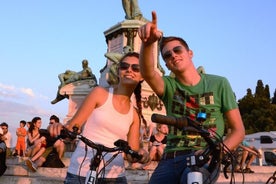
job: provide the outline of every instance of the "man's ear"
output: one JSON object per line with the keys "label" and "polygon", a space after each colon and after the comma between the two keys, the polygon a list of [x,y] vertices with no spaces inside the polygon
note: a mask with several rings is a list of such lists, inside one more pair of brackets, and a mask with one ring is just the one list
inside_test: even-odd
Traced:
{"label": "man's ear", "polygon": [[191,50],[188,51],[190,58],[193,58],[193,51]]}

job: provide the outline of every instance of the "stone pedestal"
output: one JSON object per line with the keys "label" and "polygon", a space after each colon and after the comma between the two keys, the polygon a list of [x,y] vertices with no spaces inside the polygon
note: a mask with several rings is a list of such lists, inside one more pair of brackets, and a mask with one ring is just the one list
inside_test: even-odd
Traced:
{"label": "stone pedestal", "polygon": [[[114,53],[123,53],[123,48],[128,45],[134,51],[139,53],[141,45],[141,40],[138,34],[138,29],[147,22],[139,20],[132,20],[125,20],[113,26],[104,32],[106,38],[107,48],[107,52]],[[142,111],[145,118],[147,121],[149,127],[155,127],[155,123],[151,123],[151,117],[152,113],[165,114],[165,108],[159,98],[155,94],[146,82],[142,82]],[[107,83],[108,74],[110,67],[113,62],[107,59],[106,64],[100,72],[101,76],[99,80],[99,85],[102,86],[107,87],[111,86]],[[155,48],[153,53],[155,57],[155,67],[156,71],[160,72],[161,75],[163,75],[162,71],[164,71],[159,64],[159,56],[158,58],[159,52],[158,47],[156,42]]]}
{"label": "stone pedestal", "polygon": [[71,83],[64,86],[60,89],[60,94],[63,95],[67,95],[69,96],[68,103],[68,113],[64,121],[66,122],[71,119],[76,112],[79,108],[83,101],[87,95],[96,85],[95,81],[90,79],[86,79],[88,80],[81,80],[74,82]]}

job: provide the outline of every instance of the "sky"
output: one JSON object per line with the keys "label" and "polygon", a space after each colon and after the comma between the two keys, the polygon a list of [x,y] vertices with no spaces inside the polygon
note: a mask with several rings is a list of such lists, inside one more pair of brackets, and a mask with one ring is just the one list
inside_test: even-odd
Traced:
{"label": "sky", "polygon": [[[7,122],[10,126],[10,130],[14,133],[15,128],[19,126],[19,121],[23,119],[29,121],[36,116],[42,117],[43,127],[47,127],[51,114],[56,114],[62,120],[66,117],[68,110],[68,100],[66,99],[54,105],[50,103],[55,97],[59,83],[57,75],[68,69],[76,71],[81,71],[81,61],[86,58],[95,75],[99,80],[101,70],[106,63],[105,54],[107,50],[104,33],[109,28],[125,19],[125,15],[121,0],[103,0],[99,1],[89,0],[74,1],[70,0],[47,0],[42,1],[32,0],[11,0],[0,2],[0,77],[0,122]],[[151,20],[151,11],[157,11],[158,25],[159,29],[163,31],[165,36],[174,35],[185,39],[194,53],[193,61],[196,67],[203,66],[206,72],[223,76],[229,80],[238,100],[245,96],[248,88],[254,92],[258,80],[262,80],[265,86],[268,83],[272,97],[276,87],[276,79],[273,74],[275,69],[276,55],[276,0],[234,0],[230,1],[212,0],[207,1],[203,0],[188,1],[184,0],[138,0],[140,9],[146,19]],[[163,60],[160,64],[166,69]],[[165,74],[169,74],[168,69]]]}

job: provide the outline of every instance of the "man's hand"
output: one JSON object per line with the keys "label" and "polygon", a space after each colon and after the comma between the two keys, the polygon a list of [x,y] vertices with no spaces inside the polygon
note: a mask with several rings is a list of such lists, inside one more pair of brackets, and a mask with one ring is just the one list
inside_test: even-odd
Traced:
{"label": "man's hand", "polygon": [[49,132],[52,137],[56,137],[56,136],[60,135],[61,130],[65,127],[60,123],[53,123],[55,124],[50,124],[47,128]]}
{"label": "man's hand", "polygon": [[142,157],[140,161],[139,159],[139,163],[144,164],[149,162],[150,161],[150,157],[149,154],[145,149],[141,148],[138,152],[141,156],[142,154]]}
{"label": "man's hand", "polygon": [[157,16],[155,11],[152,11],[152,22],[149,22],[139,28],[138,33],[140,38],[144,44],[149,45],[160,39],[162,36],[162,32],[157,29]]}
{"label": "man's hand", "polygon": [[141,148],[140,148],[138,152],[138,154],[142,156],[142,157],[139,161],[137,158],[133,158],[131,155],[127,154],[126,157],[128,161],[133,163],[138,162],[142,164],[148,163],[150,161],[150,157],[149,154],[145,149]]}

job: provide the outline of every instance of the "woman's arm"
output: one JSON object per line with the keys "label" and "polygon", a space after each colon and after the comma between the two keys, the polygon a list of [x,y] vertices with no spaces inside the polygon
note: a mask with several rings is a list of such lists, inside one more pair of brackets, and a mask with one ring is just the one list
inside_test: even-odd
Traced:
{"label": "woman's arm", "polygon": [[134,110],[134,113],[133,122],[130,127],[129,130],[127,138],[128,140],[129,145],[133,150],[138,151],[140,147],[140,119],[136,110]]}
{"label": "woman's arm", "polygon": [[51,136],[54,137],[58,135],[60,135],[60,131],[64,128],[64,125],[68,130],[72,131],[73,127],[77,127],[80,129],[86,121],[95,108],[99,107],[100,106],[106,101],[108,92],[105,88],[98,86],[94,88],[93,88],[89,94],[88,94],[80,107],[75,114],[72,119],[68,121],[65,125],[59,124],[61,123],[56,123],[48,126],[48,132],[49,130]]}
{"label": "woman's arm", "polygon": [[142,148],[140,148],[140,119],[136,110],[134,110],[134,117],[133,122],[130,127],[129,132],[127,136],[128,141],[129,145],[133,151],[138,151],[139,154],[142,155],[142,158],[139,160],[136,159],[131,157],[132,156],[128,155],[127,156],[128,161],[133,162],[137,162],[137,161],[141,163],[145,163],[149,162],[149,152]]}
{"label": "woman's arm", "polygon": [[29,131],[27,135],[30,142],[32,145],[38,138],[39,140],[40,134],[39,133],[37,134],[33,137],[31,133]]}

